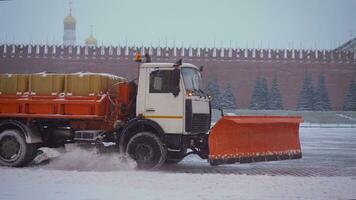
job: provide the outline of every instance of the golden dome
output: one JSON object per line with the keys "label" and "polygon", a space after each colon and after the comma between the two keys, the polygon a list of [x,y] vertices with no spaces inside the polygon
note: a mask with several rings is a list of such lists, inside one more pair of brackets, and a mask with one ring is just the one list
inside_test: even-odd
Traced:
{"label": "golden dome", "polygon": [[94,35],[90,35],[89,37],[85,39],[85,45],[90,46],[97,46],[97,41],[95,37],[92,36]]}
{"label": "golden dome", "polygon": [[71,24],[75,25],[76,24],[76,20],[71,14],[69,15],[64,19],[64,23],[67,24]]}
{"label": "golden dome", "polygon": [[74,27],[74,29],[76,24],[76,20],[72,15],[72,9],[70,5],[69,11],[69,15],[66,17],[65,17],[64,21],[64,25],[68,27]]}

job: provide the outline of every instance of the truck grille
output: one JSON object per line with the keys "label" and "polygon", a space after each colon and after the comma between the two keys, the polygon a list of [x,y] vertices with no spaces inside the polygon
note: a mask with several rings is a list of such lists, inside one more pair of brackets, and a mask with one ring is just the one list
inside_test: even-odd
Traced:
{"label": "truck grille", "polygon": [[210,128],[211,118],[211,106],[209,102],[209,105],[210,109],[210,113],[193,113],[192,110],[192,101],[191,99],[187,99],[186,101],[185,118],[185,130],[186,132],[195,133],[207,133]]}
{"label": "truck grille", "polygon": [[193,114],[192,119],[192,125],[191,132],[194,133],[204,133],[208,132],[208,131],[210,127],[210,115],[208,114]]}

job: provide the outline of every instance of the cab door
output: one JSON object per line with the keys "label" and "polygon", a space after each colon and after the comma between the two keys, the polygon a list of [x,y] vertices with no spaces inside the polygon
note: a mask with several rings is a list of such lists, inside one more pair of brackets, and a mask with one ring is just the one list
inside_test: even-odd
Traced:
{"label": "cab door", "polygon": [[183,133],[183,98],[184,98],[182,90],[182,81],[179,82],[180,91],[176,97],[171,92],[171,87],[172,69],[153,68],[149,70],[148,76],[146,80],[149,80],[149,84],[147,84],[146,93],[145,107],[144,114],[145,118],[151,119],[159,124],[166,133],[171,134]]}

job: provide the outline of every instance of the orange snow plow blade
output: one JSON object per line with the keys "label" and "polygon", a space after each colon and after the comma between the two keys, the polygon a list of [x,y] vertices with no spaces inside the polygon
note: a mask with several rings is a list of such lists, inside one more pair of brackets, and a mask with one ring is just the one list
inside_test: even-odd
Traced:
{"label": "orange snow plow blade", "polygon": [[217,122],[210,132],[209,139],[209,160],[211,165],[217,165],[227,163],[233,163],[237,162],[244,163],[280,160],[297,159],[302,157],[299,135],[299,124],[304,120],[300,117],[280,116],[225,116]]}

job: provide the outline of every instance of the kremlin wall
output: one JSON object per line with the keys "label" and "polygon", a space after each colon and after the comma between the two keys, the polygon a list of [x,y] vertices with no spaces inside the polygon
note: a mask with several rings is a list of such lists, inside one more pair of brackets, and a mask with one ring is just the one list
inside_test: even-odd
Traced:
{"label": "kremlin wall", "polygon": [[277,77],[282,97],[284,108],[294,110],[296,109],[299,95],[306,71],[312,75],[313,84],[316,88],[320,73],[324,75],[333,110],[341,110],[351,81],[356,78],[356,51],[331,51],[264,49],[244,49],[198,48],[138,47],[116,46],[87,46],[21,45],[6,44],[8,45],[0,45],[0,73],[32,73],[45,71],[50,72],[105,72],[133,79],[137,77],[137,65],[134,61],[134,55],[138,50],[143,54],[149,51],[153,62],[174,62],[180,58],[184,61],[199,66],[204,66],[203,77],[205,84],[210,80],[216,80],[223,91],[226,87],[227,83],[231,83],[238,108],[244,109],[249,107],[250,99],[257,77],[265,77],[270,88],[273,78]]}

